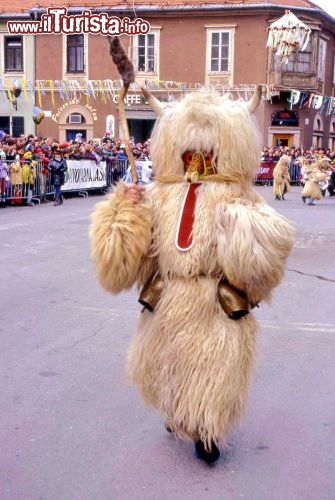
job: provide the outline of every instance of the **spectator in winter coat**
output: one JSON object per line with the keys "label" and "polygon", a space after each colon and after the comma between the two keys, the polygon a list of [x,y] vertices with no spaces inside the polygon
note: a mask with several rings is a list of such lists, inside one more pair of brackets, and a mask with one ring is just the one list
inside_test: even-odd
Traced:
{"label": "spectator in winter coat", "polygon": [[22,178],[24,189],[24,197],[27,193],[27,206],[34,206],[32,199],[33,191],[37,173],[36,168],[37,164],[37,160],[31,160],[25,162],[22,167]]}
{"label": "spectator in winter coat", "polygon": [[329,196],[332,197],[335,195],[335,165],[332,166],[332,171],[330,175],[328,187]]}
{"label": "spectator in winter coat", "polygon": [[9,174],[11,186],[11,196],[13,204],[22,204],[22,171],[20,161],[20,156],[16,154],[15,161],[9,166]]}
{"label": "spectator in winter coat", "polygon": [[47,201],[47,177],[49,172],[48,171],[47,167],[50,162],[50,161],[47,157],[44,152],[41,148],[37,148],[36,151],[36,155],[38,155],[39,160],[40,164],[40,168],[38,171],[38,178],[39,182],[40,190],[41,203],[46,203]]}
{"label": "spectator in winter coat", "polygon": [[6,205],[6,180],[8,176],[8,166],[6,160],[6,155],[4,151],[0,151],[0,207],[5,207]]}
{"label": "spectator in winter coat", "polygon": [[53,160],[49,163],[47,168],[51,174],[51,183],[54,187],[54,206],[58,205],[63,204],[63,197],[61,191],[61,187],[65,181],[65,173],[67,170],[67,164],[65,159],[63,158],[62,151],[57,148],[54,152],[54,156]]}

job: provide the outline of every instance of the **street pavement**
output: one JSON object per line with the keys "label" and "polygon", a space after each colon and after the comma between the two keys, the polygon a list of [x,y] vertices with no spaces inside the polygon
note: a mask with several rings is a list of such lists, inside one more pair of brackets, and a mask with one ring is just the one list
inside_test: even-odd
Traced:
{"label": "street pavement", "polygon": [[314,206],[303,205],[300,196],[301,188],[294,186],[284,201],[274,201],[271,187],[256,187],[272,206],[292,220],[296,230],[295,246],[287,264],[284,280],[274,293],[272,306],[263,304],[254,312],[260,323],[257,361],[251,386],[248,410],[240,425],[229,434],[227,446],[215,466],[209,466],[195,458],[192,444],[179,441],[165,431],[162,419],[156,410],[146,406],[126,378],[125,367],[127,351],[140,310],[135,290],[112,296],[98,286],[91,263],[88,233],[90,217],[94,206],[103,196],[67,199],[63,206],[54,207],[52,203],[33,207],[10,207],[0,210],[0,312],[1,363],[0,369],[0,500],[236,500],[335,500],[335,490],[335,200],[327,197]]}

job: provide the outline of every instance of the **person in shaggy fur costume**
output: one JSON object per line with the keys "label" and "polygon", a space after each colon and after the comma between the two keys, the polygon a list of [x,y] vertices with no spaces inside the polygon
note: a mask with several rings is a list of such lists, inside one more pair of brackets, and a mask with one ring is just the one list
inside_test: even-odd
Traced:
{"label": "person in shaggy fur costume", "polygon": [[290,182],[289,167],[291,159],[288,155],[282,155],[276,165],[273,171],[273,191],[276,200],[285,200],[284,195],[286,192],[290,191],[291,185],[290,187]]}
{"label": "person in shaggy fur costume", "polygon": [[324,159],[320,159],[306,168],[306,172],[305,183],[302,192],[301,196],[304,203],[306,203],[307,198],[309,200],[307,204],[310,205],[315,205],[315,201],[319,201],[322,197],[320,182],[324,181],[328,176],[329,164],[329,160]]}
{"label": "person in shaggy fur costume", "polygon": [[269,206],[254,188],[253,182],[259,161],[259,135],[253,112],[259,103],[262,90],[260,86],[249,102],[231,99],[204,88],[186,95],[183,100],[164,105],[142,89],[158,116],[152,135],[150,148],[155,181],[146,187],[121,183],[107,199],[97,204],[92,214],[90,232],[93,260],[101,287],[115,295],[136,285],[141,289],[139,301],[144,307],[128,352],[127,369],[131,382],[138,387],[145,401],[160,411],[165,420],[166,428],[178,437],[190,440],[194,443],[197,456],[209,464],[215,462],[220,456],[219,446],[224,445],[229,431],[240,419],[245,409],[250,378],[255,357],[257,323],[251,311],[254,305],[271,300],[271,291],[282,281],[286,261],[293,244],[293,229],[288,220]]}

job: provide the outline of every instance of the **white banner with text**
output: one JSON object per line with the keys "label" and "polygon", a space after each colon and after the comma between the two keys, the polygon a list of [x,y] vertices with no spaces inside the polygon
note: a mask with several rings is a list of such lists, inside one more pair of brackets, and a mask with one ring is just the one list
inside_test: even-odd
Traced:
{"label": "white banner with text", "polygon": [[68,169],[65,175],[65,182],[62,188],[63,192],[67,191],[92,189],[106,187],[106,162],[101,162],[97,163],[92,160],[82,160],[78,161],[74,160],[67,160]]}

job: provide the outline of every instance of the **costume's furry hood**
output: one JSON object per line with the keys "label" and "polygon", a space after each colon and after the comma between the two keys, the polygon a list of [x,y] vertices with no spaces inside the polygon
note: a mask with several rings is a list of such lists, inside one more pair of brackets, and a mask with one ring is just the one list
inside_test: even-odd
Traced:
{"label": "costume's furry hood", "polygon": [[283,154],[280,158],[277,165],[280,165],[288,167],[291,161],[291,157],[285,154]]}
{"label": "costume's furry hood", "polygon": [[184,168],[182,158],[183,153],[187,151],[206,152],[213,152],[213,159],[217,167],[216,173],[235,177],[240,181],[250,182],[253,178],[259,163],[260,151],[260,143],[257,126],[253,115],[249,108],[248,103],[242,100],[233,100],[227,95],[221,96],[212,89],[203,88],[196,92],[185,96],[181,101],[170,103],[163,108],[153,130],[150,149],[154,172],[155,176],[184,175]]}
{"label": "costume's furry hood", "polygon": [[[164,106],[152,95],[145,86],[141,87],[142,93],[159,116],[154,128],[150,150],[153,164],[154,175],[159,178],[176,176],[182,177],[184,173],[184,163],[182,157],[184,153],[200,153],[203,158],[208,154],[212,161],[211,165],[213,173],[221,175],[221,179],[233,179],[239,182],[250,182],[254,177],[260,158],[260,142],[258,134],[258,128],[255,123],[252,114],[260,102],[263,88],[259,84],[252,98],[247,102],[240,100],[235,101],[231,100],[229,95],[221,96],[212,89],[203,88],[194,93],[187,94],[183,100]],[[135,72],[132,64],[118,37],[110,38],[110,52],[123,81],[123,88],[119,95],[121,104],[131,82],[135,82]],[[123,105],[120,109],[120,115],[126,141],[126,149],[129,142],[125,113]],[[136,170],[132,154],[130,154],[130,164]]]}

